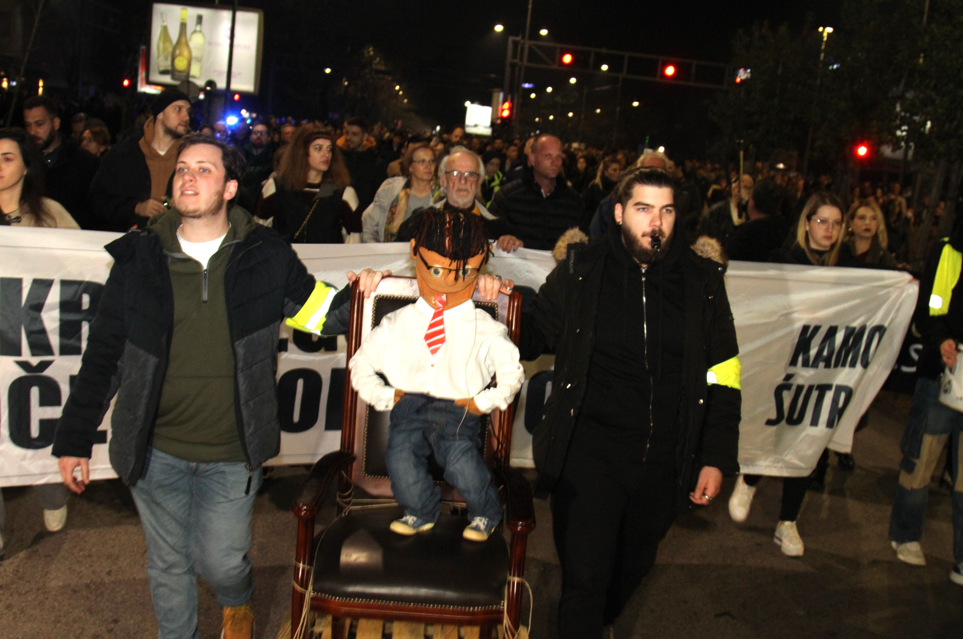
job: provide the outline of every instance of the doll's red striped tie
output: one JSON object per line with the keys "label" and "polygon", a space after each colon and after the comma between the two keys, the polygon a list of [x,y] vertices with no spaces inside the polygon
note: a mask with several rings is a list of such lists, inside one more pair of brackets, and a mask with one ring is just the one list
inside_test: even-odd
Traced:
{"label": "doll's red striped tie", "polygon": [[428,326],[425,336],[426,343],[433,357],[445,342],[445,334],[443,313],[446,300],[446,295],[434,295],[435,310]]}

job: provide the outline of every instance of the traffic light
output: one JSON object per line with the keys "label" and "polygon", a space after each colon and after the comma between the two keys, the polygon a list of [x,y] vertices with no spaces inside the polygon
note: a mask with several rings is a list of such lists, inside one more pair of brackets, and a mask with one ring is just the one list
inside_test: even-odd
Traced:
{"label": "traffic light", "polygon": [[124,88],[128,88],[129,87],[131,83],[129,79],[128,78],[124,78],[122,82],[122,84]]}
{"label": "traffic light", "polygon": [[573,54],[567,52],[561,55],[561,61],[563,65],[571,65],[574,60]]}
{"label": "traffic light", "polygon": [[513,106],[511,101],[506,101],[502,103],[499,112],[500,120],[506,120],[510,118],[512,114],[512,106]]}
{"label": "traffic light", "polygon": [[233,98],[235,102],[240,101],[240,95],[236,93]]}
{"label": "traffic light", "polygon": [[855,154],[858,159],[864,159],[868,158],[870,150],[868,143],[859,143],[855,148]]}
{"label": "traffic light", "polygon": [[667,64],[663,69],[663,76],[671,78],[676,74],[676,67],[672,64]]}

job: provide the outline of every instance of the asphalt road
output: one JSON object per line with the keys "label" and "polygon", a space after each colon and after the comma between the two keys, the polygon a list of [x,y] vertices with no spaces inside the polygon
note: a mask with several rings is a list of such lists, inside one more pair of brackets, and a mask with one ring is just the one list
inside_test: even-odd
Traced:
{"label": "asphalt road", "polygon": [[[614,628],[617,638],[798,639],[963,638],[963,588],[947,580],[952,564],[951,498],[933,482],[923,543],[929,563],[924,569],[899,563],[887,540],[888,517],[897,482],[898,446],[910,397],[883,393],[870,411],[870,428],[856,435],[856,470],[847,473],[831,467],[824,492],[809,492],[798,525],[807,548],[803,558],[784,557],[771,540],[779,509],[780,482],[763,479],[748,520],[739,526],[729,519],[725,499],[678,520],[661,547],[657,565]],[[0,637],[6,639],[62,637],[157,637],[146,577],[146,551],[136,511],[128,491],[117,480],[93,483],[82,498],[71,498],[67,527],[55,535],[44,531],[40,509],[29,488],[4,489],[7,511],[6,560],[0,564]],[[300,468],[277,469],[256,500],[253,553],[257,589],[253,601],[260,637],[274,637],[289,613],[295,520],[288,510],[305,472]],[[553,637],[561,576],[551,539],[551,518],[546,501],[536,501],[538,527],[530,539],[527,576],[534,594],[532,637]],[[200,588],[200,635],[206,639],[220,636],[220,611],[209,589]],[[723,497],[731,493],[732,480],[726,480]]]}

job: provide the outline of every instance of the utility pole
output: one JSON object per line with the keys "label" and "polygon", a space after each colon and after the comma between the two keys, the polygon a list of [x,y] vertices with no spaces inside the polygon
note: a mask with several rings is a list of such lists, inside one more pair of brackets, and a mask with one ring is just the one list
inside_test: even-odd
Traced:
{"label": "utility pole", "polygon": [[811,110],[810,123],[808,131],[802,169],[802,175],[805,177],[808,171],[808,166],[816,112],[816,107],[818,102],[820,90],[822,69],[823,69],[826,44],[828,37],[833,31],[833,27],[819,27],[819,31],[822,35],[822,40],[816,82],[816,89]]}

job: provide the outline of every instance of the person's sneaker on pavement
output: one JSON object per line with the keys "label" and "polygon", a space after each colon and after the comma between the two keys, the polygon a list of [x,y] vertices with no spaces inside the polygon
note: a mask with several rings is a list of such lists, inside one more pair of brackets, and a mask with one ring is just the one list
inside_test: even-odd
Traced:
{"label": "person's sneaker on pavement", "polygon": [[747,519],[755,492],[756,488],[745,483],[743,475],[738,475],[736,482],[735,487],[729,501],[729,512],[732,519],[738,523],[742,523]]}
{"label": "person's sneaker on pavement", "polygon": [[404,517],[394,521],[390,525],[390,530],[398,534],[409,536],[430,530],[434,527],[435,523],[410,514],[406,513]]}
{"label": "person's sneaker on pavement", "polygon": [[67,520],[67,506],[65,505],[59,509],[53,510],[44,510],[43,515],[44,523],[47,530],[51,532],[58,532],[64,528]]}
{"label": "person's sneaker on pavement", "polygon": [[955,584],[963,586],[963,572],[961,572],[961,565],[955,565],[951,571],[949,575],[950,580]]}
{"label": "person's sneaker on pavement", "polygon": [[892,548],[896,551],[898,559],[908,564],[919,566],[926,566],[926,561],[925,556],[921,548],[920,543],[915,541],[902,543],[891,541]]}
{"label": "person's sneaker on pavement", "polygon": [[255,618],[250,603],[235,607],[224,607],[221,639],[253,639],[255,635]]}
{"label": "person's sneaker on pavement", "polygon": [[483,542],[487,540],[496,527],[497,522],[487,518],[478,516],[474,518],[470,524],[463,530],[463,538],[473,541]]}
{"label": "person's sneaker on pavement", "polygon": [[782,554],[792,557],[798,557],[803,555],[804,551],[804,544],[799,534],[795,521],[780,521],[776,528],[773,542],[780,546]]}

